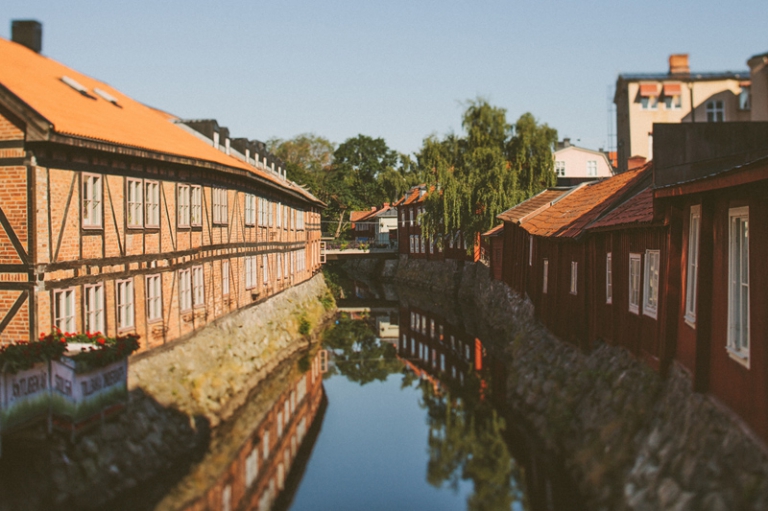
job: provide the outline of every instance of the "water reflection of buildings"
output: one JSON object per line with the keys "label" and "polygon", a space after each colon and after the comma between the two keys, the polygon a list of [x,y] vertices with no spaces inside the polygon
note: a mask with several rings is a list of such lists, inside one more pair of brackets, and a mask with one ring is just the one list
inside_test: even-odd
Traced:
{"label": "water reflection of buildings", "polygon": [[400,311],[400,317],[406,319],[400,327],[399,334],[398,354],[412,370],[420,376],[433,376],[444,382],[453,381],[463,386],[467,374],[472,370],[481,371],[487,353],[480,341],[446,322],[444,318],[415,307],[408,308],[402,307]]}
{"label": "water reflection of buildings", "polygon": [[190,511],[219,510],[223,511],[250,510],[264,511],[275,508],[287,508],[292,499],[318,433],[327,402],[322,385],[322,374],[325,370],[325,353],[321,351],[313,358],[309,370],[291,383],[277,398],[260,423],[239,449],[235,458],[217,479],[216,483],[185,508]]}

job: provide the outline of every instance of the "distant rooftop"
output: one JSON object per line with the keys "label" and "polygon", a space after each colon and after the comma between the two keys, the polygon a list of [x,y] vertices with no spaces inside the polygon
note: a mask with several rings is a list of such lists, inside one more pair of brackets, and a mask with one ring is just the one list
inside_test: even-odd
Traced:
{"label": "distant rooftop", "polygon": [[750,78],[750,73],[748,69],[743,71],[701,72],[679,73],[675,74],[663,73],[624,73],[619,75],[619,80],[630,81],[639,81],[648,80],[659,81],[668,80],[691,81],[705,81],[727,79],[737,79],[741,80]]}

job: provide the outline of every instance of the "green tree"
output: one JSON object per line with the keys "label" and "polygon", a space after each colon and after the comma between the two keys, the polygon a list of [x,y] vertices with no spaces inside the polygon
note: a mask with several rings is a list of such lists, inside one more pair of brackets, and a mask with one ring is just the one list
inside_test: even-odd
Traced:
{"label": "green tree", "polygon": [[429,186],[430,194],[426,201],[426,214],[422,224],[430,235],[436,236],[461,230],[466,239],[472,239],[497,224],[497,215],[555,182],[552,157],[552,150],[557,139],[556,131],[545,124],[539,125],[530,113],[523,114],[513,127],[507,123],[505,109],[490,105],[485,99],[468,101],[462,120],[462,126],[466,134],[462,137],[451,134],[440,140],[433,136],[426,138],[417,157],[418,165]]}
{"label": "green tree", "polygon": [[371,326],[366,321],[350,319],[348,315],[342,315],[335,326],[324,334],[323,343],[326,348],[332,350],[334,354],[335,369],[350,380],[361,385],[374,381],[385,381],[390,374],[402,373],[403,363],[397,359],[395,347],[388,343],[382,343],[377,339]]}
{"label": "green tree", "polygon": [[333,160],[334,144],[327,139],[311,133],[299,135],[291,139],[285,140],[274,138],[267,141],[267,149],[280,158],[286,163],[286,172],[288,179],[307,187],[323,201],[325,176],[331,167]]}

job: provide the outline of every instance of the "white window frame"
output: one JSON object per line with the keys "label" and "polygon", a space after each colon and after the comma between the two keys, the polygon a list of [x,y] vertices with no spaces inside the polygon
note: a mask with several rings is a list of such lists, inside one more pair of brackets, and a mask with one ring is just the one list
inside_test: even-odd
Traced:
{"label": "white window frame", "polygon": [[528,235],[529,241],[529,258],[528,265],[532,267],[533,257],[533,247],[534,239],[532,235]]}
{"label": "white window frame", "polygon": [[612,252],[608,252],[606,255],[606,286],[605,290],[606,296],[606,304],[612,304]]}
{"label": "white window frame", "polygon": [[191,193],[190,186],[185,184],[179,184],[177,187],[177,225],[180,227],[191,227]]}
{"label": "white window frame", "polygon": [[246,226],[255,226],[255,196],[246,192],[244,200],[244,213],[245,217],[244,220]]}
{"label": "white window frame", "polygon": [[596,177],[597,175],[597,160],[588,160],[586,164],[586,172],[588,177]]}
{"label": "white window frame", "polygon": [[215,225],[226,225],[228,220],[228,210],[227,206],[228,196],[228,189],[216,187],[212,189],[212,213],[213,217],[212,220]]}
{"label": "white window frame", "polygon": [[548,293],[548,259],[544,258],[543,261],[543,293],[546,294]]}
{"label": "white window frame", "polygon": [[83,285],[83,304],[85,324],[83,329],[87,333],[105,333],[105,316],[104,287],[102,282],[97,284],[87,285]]}
{"label": "white window frame", "polygon": [[578,295],[578,262],[574,261],[571,261],[570,289],[570,294],[574,295]]}
{"label": "white window frame", "polygon": [[75,287],[58,290],[54,290],[53,295],[54,299],[53,308],[53,312],[54,326],[63,333],[75,333],[77,328],[76,324],[75,291]]}
{"label": "white window frame", "polygon": [[192,295],[191,272],[189,268],[185,269],[181,269],[178,271],[179,281],[179,310],[182,312],[186,312],[192,310]]}
{"label": "white window frame", "polygon": [[199,185],[190,185],[190,226],[197,227],[202,225],[202,187]]}
{"label": "white window frame", "polygon": [[230,293],[230,261],[222,261],[221,265],[222,279],[222,295],[227,297]]}
{"label": "white window frame", "polygon": [[659,301],[660,267],[661,262],[660,255],[660,250],[654,249],[648,249],[645,253],[645,261],[643,285],[643,314],[655,319],[657,318]]}
{"label": "white window frame", "polygon": [[728,249],[728,318],[727,351],[730,357],[748,369],[750,368],[750,318],[749,267],[749,207],[729,208]]}
{"label": "white window frame", "polygon": [[126,221],[129,228],[139,228],[143,227],[143,212],[144,208],[143,197],[143,182],[139,179],[128,178],[126,184],[127,188],[126,193]]}
{"label": "white window frame", "polygon": [[82,226],[87,229],[90,228],[94,229],[102,227],[103,193],[103,176],[94,174],[82,173]]}
{"label": "white window frame", "polygon": [[257,285],[257,265],[256,256],[247,256],[244,261],[245,269],[245,288],[248,290],[255,288]]}
{"label": "white window frame", "polygon": [[640,299],[641,275],[642,271],[641,264],[641,254],[630,253],[629,258],[629,269],[628,274],[629,278],[628,297],[629,311],[639,315]]}
{"label": "white window frame", "polygon": [[204,307],[205,305],[204,271],[202,265],[192,266],[192,306],[195,308]]}
{"label": "white window frame", "polygon": [[706,102],[706,108],[707,122],[726,122],[725,109],[725,105],[723,100],[711,100]]}
{"label": "white window frame", "polygon": [[133,279],[117,280],[115,285],[116,301],[116,310],[118,331],[121,332],[135,328],[135,318],[134,305],[135,301]]}
{"label": "white window frame", "polygon": [[145,276],[145,287],[146,307],[147,321],[151,322],[162,321],[162,316],[163,303],[162,300],[162,276],[159,274],[154,274]]}
{"label": "white window frame", "polygon": [[266,288],[269,286],[269,259],[267,254],[262,254],[262,267],[263,287]]}
{"label": "white window frame", "polygon": [[145,227],[155,228],[159,228],[160,222],[160,183],[157,181],[152,181],[146,180],[144,186],[145,196]]}
{"label": "white window frame", "polygon": [[642,110],[658,110],[659,96],[657,95],[651,95],[649,96],[642,96],[640,101]]}
{"label": "white window frame", "polygon": [[670,110],[677,110],[681,109],[681,95],[665,95],[664,100],[665,105],[665,109]]}
{"label": "white window frame", "polygon": [[693,205],[690,209],[687,255],[686,288],[686,295],[684,320],[691,327],[695,328],[696,321],[698,282],[699,252],[700,242],[701,216],[701,205]]}
{"label": "white window frame", "polygon": [[565,177],[566,169],[566,162],[564,161],[555,161],[555,172],[557,177]]}

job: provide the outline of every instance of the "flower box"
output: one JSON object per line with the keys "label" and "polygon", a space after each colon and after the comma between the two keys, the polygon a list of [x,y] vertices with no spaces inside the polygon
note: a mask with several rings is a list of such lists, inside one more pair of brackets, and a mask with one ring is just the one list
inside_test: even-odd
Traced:
{"label": "flower box", "polygon": [[127,385],[127,358],[113,362],[103,367],[83,370],[83,365],[74,359],[64,356],[60,360],[51,362],[51,406],[53,414],[58,418],[74,425],[100,414],[106,409],[125,402],[128,396]]}
{"label": "flower box", "polygon": [[50,403],[49,399],[50,371],[48,362],[37,362],[27,369],[12,373],[8,372],[0,374],[1,383],[0,388],[0,425],[4,432],[37,419],[48,417]]}

